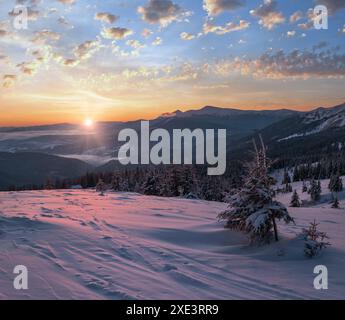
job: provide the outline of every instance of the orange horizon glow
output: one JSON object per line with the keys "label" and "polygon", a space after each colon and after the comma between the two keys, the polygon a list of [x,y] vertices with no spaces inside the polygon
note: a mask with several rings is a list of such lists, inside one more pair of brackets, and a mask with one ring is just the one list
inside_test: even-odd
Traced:
{"label": "orange horizon glow", "polygon": [[[66,123],[83,125],[88,127],[92,127],[94,123],[101,122],[125,122],[145,119],[146,120],[152,120],[160,116],[165,113],[170,113],[179,110],[183,112],[191,110],[198,110],[207,105],[218,107],[217,105],[211,103],[198,106],[190,106],[166,108],[162,109],[158,108],[140,110],[136,112],[125,111],[104,112],[99,115],[95,115],[91,117],[74,114],[69,115],[64,113],[51,115],[51,114],[15,114],[3,112],[0,121],[0,127],[16,127],[31,126],[50,125]],[[310,111],[322,106],[323,107],[332,107],[345,102],[337,100],[326,105],[321,105],[319,103],[295,106],[277,105],[260,106],[254,105],[248,105],[239,107],[235,105],[223,106],[219,106],[219,108],[229,109],[250,110],[270,110],[287,109],[299,111]]]}

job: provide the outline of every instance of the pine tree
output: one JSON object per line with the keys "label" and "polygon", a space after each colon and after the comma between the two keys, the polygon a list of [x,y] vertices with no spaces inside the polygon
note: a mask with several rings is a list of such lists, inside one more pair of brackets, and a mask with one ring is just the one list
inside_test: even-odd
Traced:
{"label": "pine tree", "polygon": [[308,191],[307,185],[306,185],[305,181],[303,181],[302,192],[304,193]]}
{"label": "pine tree", "polygon": [[300,201],[299,196],[296,190],[295,190],[292,197],[290,204],[291,207],[300,207],[301,205]]}
{"label": "pine tree", "polygon": [[100,193],[101,196],[104,196],[104,192],[106,191],[106,186],[103,180],[100,178],[96,186],[96,191]]}
{"label": "pine tree", "polygon": [[219,220],[226,220],[226,227],[237,230],[248,232],[253,242],[270,242],[273,233],[276,241],[279,241],[276,220],[282,220],[286,223],[293,222],[293,218],[289,214],[285,206],[279,202],[273,200],[274,189],[273,189],[274,179],[268,175],[268,171],[272,163],[266,156],[266,148],[261,140],[262,147],[259,151],[255,145],[255,157],[253,161],[248,164],[248,175],[242,187],[238,193],[231,197],[229,209],[223,212],[219,216]]}
{"label": "pine tree", "polygon": [[309,192],[312,201],[316,201],[320,200],[321,196],[321,192],[322,192],[321,188],[321,184],[319,180],[317,183],[314,179],[310,182],[310,187]]}
{"label": "pine tree", "polygon": [[284,173],[284,175],[282,183],[284,186],[284,184],[287,185],[291,183],[291,178],[287,170],[285,170]]}
{"label": "pine tree", "polygon": [[325,240],[329,238],[326,233],[319,231],[318,229],[319,223],[318,225],[314,219],[314,223],[310,223],[310,225],[308,229],[303,229],[303,234],[305,241],[305,245],[304,252],[307,257],[312,258],[318,255],[323,249],[327,248],[331,244],[329,242],[325,242]]}
{"label": "pine tree", "polygon": [[286,183],[285,189],[286,194],[287,193],[291,193],[293,190],[292,185],[288,183],[287,185]]}
{"label": "pine tree", "polygon": [[341,192],[343,190],[343,186],[342,179],[341,179],[339,174],[335,175],[332,175],[330,180],[329,185],[328,187],[331,192]]}
{"label": "pine tree", "polygon": [[143,186],[144,194],[149,195],[159,195],[158,186],[158,181],[154,175],[152,174],[150,174],[147,178],[147,179]]}

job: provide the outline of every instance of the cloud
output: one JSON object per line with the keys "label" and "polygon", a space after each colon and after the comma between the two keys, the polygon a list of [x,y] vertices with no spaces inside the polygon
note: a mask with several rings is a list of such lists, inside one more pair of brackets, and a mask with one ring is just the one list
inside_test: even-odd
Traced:
{"label": "cloud", "polygon": [[303,13],[301,11],[297,11],[295,12],[291,15],[289,21],[290,19],[290,23],[295,23],[301,19],[303,18]]}
{"label": "cloud", "polygon": [[45,30],[47,29],[35,32],[34,37],[31,41],[35,43],[41,43],[47,41],[52,41],[54,42],[59,40],[61,36],[60,35],[60,34],[50,30]]}
{"label": "cloud", "polygon": [[305,30],[310,29],[314,27],[314,20],[315,16],[314,11],[313,9],[308,9],[307,14],[307,21],[303,23],[299,24],[298,23],[298,27]]}
{"label": "cloud", "polygon": [[207,11],[209,15],[214,16],[216,16],[220,14],[225,11],[228,11],[236,9],[240,7],[244,6],[244,2],[241,0],[204,0],[203,3],[203,9]]}
{"label": "cloud", "polygon": [[36,61],[28,62],[23,62],[19,64],[16,65],[16,67],[18,67],[23,74],[31,76],[35,74],[40,63],[37,59]]}
{"label": "cloud", "polygon": [[153,33],[150,29],[145,28],[142,32],[142,36],[146,38],[150,37]]}
{"label": "cloud", "polygon": [[125,28],[115,27],[111,27],[113,28],[104,28],[101,33],[101,34],[104,38],[109,39],[118,40],[126,38],[128,36],[133,34],[133,31],[129,29]]}
{"label": "cloud", "polygon": [[67,19],[62,16],[60,16],[57,20],[59,24],[60,24],[68,28],[73,29],[74,27]]}
{"label": "cloud", "polygon": [[77,46],[73,51],[74,54],[76,58],[84,60],[89,59],[95,53],[100,50],[100,43],[97,39],[96,41],[86,41],[83,43]]}
{"label": "cloud", "polygon": [[219,26],[215,25],[208,21],[204,23],[203,30],[204,34],[213,33],[214,33],[218,35],[224,35],[224,34],[236,31],[247,29],[250,25],[250,23],[244,20],[240,20],[239,24],[232,22],[227,23],[225,26]]}
{"label": "cloud", "polygon": [[9,88],[13,86],[17,80],[17,76],[15,75],[14,75],[7,74],[3,76],[3,87],[5,88]]}
{"label": "cloud", "polygon": [[315,0],[316,5],[317,4],[326,6],[330,13],[334,13],[344,8],[345,8],[345,1],[343,0]]}
{"label": "cloud", "polygon": [[270,30],[274,28],[277,24],[280,24],[285,22],[285,18],[281,12],[276,11],[277,3],[275,0],[264,0],[264,3],[259,6],[259,7],[255,9],[250,11],[251,15],[260,18],[259,23],[259,24],[263,26],[267,29]]}
{"label": "cloud", "polygon": [[63,65],[70,67],[74,67],[78,65],[80,62],[79,60],[75,59],[65,59],[62,61]]}
{"label": "cloud", "polygon": [[195,39],[195,35],[190,34],[186,32],[182,32],[180,35],[180,37],[182,40],[189,41]]}
{"label": "cloud", "polygon": [[112,14],[104,12],[99,12],[101,13],[96,13],[95,18],[95,20],[97,20],[111,24],[118,20],[118,16],[116,16]]}
{"label": "cloud", "polygon": [[129,40],[125,43],[129,46],[136,50],[137,50],[141,49],[145,47],[145,45],[144,45],[137,40],[136,40],[130,39],[132,40]]}
{"label": "cloud", "polygon": [[317,45],[315,45],[312,47],[313,51],[319,50],[325,48],[329,45],[328,42],[324,41],[319,42]]}
{"label": "cloud", "polygon": [[157,46],[161,44],[162,44],[163,40],[159,37],[157,37],[152,43],[152,45]]}
{"label": "cloud", "polygon": [[75,3],[77,1],[75,0],[56,0],[59,2],[66,5],[70,5]]}
{"label": "cloud", "polygon": [[295,36],[296,32],[297,31],[288,31],[287,33],[287,37],[289,37],[290,38]]}
{"label": "cloud", "polygon": [[328,50],[320,51],[296,50],[286,53],[282,50],[275,52],[268,51],[256,59],[243,59],[237,58],[230,60],[224,60],[215,64],[212,69],[215,74],[226,76],[234,72],[238,72],[243,75],[252,76],[256,78],[281,79],[288,78],[298,78],[307,79],[312,77],[321,78],[343,78],[345,75],[345,54],[340,54],[335,51]]}
{"label": "cloud", "polygon": [[0,29],[0,37],[4,37],[8,35],[8,31],[3,29]]}
{"label": "cloud", "polygon": [[142,19],[146,22],[152,24],[159,24],[163,27],[165,27],[174,21],[178,21],[182,18],[191,14],[182,9],[179,5],[174,3],[170,0],[149,0],[148,5],[138,8],[138,13],[142,14]]}

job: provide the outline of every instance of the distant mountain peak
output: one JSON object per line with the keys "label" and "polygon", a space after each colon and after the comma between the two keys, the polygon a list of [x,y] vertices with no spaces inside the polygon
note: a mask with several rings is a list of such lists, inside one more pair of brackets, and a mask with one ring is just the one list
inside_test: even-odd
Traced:
{"label": "distant mountain peak", "polygon": [[177,111],[164,113],[159,117],[162,118],[170,118],[178,116],[182,114],[183,112],[180,110],[175,110]]}
{"label": "distant mountain peak", "polygon": [[177,110],[173,112],[169,113],[165,113],[161,115],[158,119],[184,118],[195,116],[203,116],[224,117],[228,117],[248,114],[252,113],[261,114],[268,114],[266,113],[273,114],[291,115],[299,112],[287,109],[269,110],[246,110],[230,108],[224,108],[207,105],[200,109],[197,109],[185,111]]}

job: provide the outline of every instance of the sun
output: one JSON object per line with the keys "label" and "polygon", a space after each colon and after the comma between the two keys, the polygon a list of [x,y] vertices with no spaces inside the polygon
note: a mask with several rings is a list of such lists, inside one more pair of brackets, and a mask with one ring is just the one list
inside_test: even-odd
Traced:
{"label": "sun", "polygon": [[85,118],[84,124],[85,126],[90,128],[91,127],[93,126],[94,122],[92,119],[88,118],[86,120]]}

